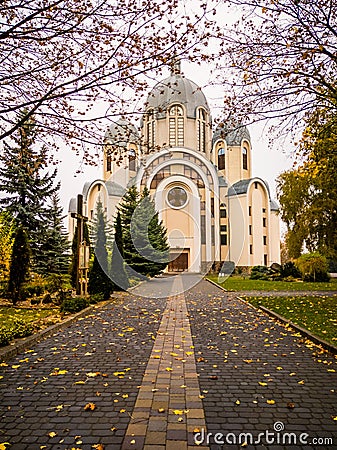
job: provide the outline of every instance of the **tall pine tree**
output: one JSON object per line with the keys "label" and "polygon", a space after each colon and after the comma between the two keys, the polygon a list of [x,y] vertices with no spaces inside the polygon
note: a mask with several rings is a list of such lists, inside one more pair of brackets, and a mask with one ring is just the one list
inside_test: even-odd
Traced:
{"label": "tall pine tree", "polygon": [[159,218],[158,213],[155,209],[154,203],[150,197],[149,192],[145,187],[141,197],[135,187],[131,187],[124,197],[119,208],[121,215],[123,230],[123,238],[125,259],[128,265],[139,274],[153,276],[162,272],[166,266],[168,261],[168,253],[169,249],[166,230]]}
{"label": "tall pine tree", "polygon": [[114,284],[114,290],[125,290],[129,287],[129,283],[127,274],[124,265],[123,235],[120,212],[118,212],[116,217],[115,224],[115,237],[113,247],[111,262],[110,277]]}
{"label": "tall pine tree", "polygon": [[60,273],[67,273],[69,266],[69,244],[67,232],[64,230],[63,221],[64,217],[62,213],[62,209],[59,204],[59,198],[58,194],[53,194],[51,201],[51,205],[46,212],[46,218],[45,229],[42,242],[39,249],[39,258],[36,262],[35,269],[38,272],[43,274]]}
{"label": "tall pine tree", "polygon": [[48,164],[48,160],[47,151],[45,147],[34,149],[34,143],[38,130],[34,119],[30,118],[21,126],[16,134],[12,136],[12,144],[4,143],[4,150],[0,156],[0,192],[5,193],[0,200],[0,204],[16,218],[17,223],[23,227],[27,233],[31,247],[33,260],[37,261],[40,256],[39,252],[46,224],[46,220],[47,212],[45,203],[59,188],[53,184],[56,174],[56,169],[49,175],[45,170]]}
{"label": "tall pine tree", "polygon": [[20,224],[15,232],[11,258],[8,291],[11,297],[12,301],[14,305],[21,300],[22,290],[22,286],[28,277],[29,270],[30,264],[30,248],[26,231]]}
{"label": "tall pine tree", "polygon": [[108,299],[113,289],[113,284],[109,277],[108,266],[108,258],[107,245],[106,230],[107,226],[105,217],[102,206],[103,205],[98,203],[96,211],[97,221],[97,229],[95,247],[95,254],[93,264],[89,274],[88,290],[90,294],[103,294],[104,299]]}

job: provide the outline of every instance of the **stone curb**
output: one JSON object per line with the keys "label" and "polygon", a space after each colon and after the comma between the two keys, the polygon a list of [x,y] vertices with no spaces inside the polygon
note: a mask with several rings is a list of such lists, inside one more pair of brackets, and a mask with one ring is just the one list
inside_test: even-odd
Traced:
{"label": "stone curb", "polygon": [[[322,346],[326,350],[335,355],[337,355],[337,348],[328,342],[312,334],[307,330],[295,324],[289,320],[285,318],[263,306],[256,307],[247,301],[237,295],[238,299],[248,305],[255,309],[259,310],[259,309],[270,316],[275,318],[284,324],[289,326],[297,331],[302,335],[306,337],[316,344]],[[211,280],[206,278],[207,281],[223,290],[223,291],[228,292],[226,289]],[[230,293],[235,293],[234,291],[230,291]]]}
{"label": "stone curb", "polygon": [[259,308],[260,309],[269,315],[292,327],[293,328],[297,331],[301,333],[301,335],[305,336],[316,344],[320,345],[325,349],[334,354],[337,355],[337,347],[334,346],[328,342],[312,334],[307,330],[295,324],[289,320],[261,305]]}
{"label": "stone curb", "polygon": [[67,318],[61,322],[54,324],[43,330],[37,332],[32,335],[25,338],[15,340],[13,343],[6,346],[0,349],[0,361],[6,361],[22,352],[38,342],[52,335],[58,331],[65,329],[77,320],[90,314],[94,309],[99,309],[112,301],[113,299],[107,301],[100,304],[95,304],[90,306]]}

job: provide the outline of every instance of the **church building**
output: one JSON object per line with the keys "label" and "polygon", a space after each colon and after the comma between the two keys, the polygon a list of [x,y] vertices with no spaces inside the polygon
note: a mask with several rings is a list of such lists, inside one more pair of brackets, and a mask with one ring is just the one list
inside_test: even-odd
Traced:
{"label": "church building", "polygon": [[[170,272],[207,272],[212,265],[220,269],[224,261],[233,261],[239,268],[257,265],[269,265],[280,260],[280,239],[278,206],[271,197],[268,185],[263,179],[252,176],[252,160],[253,154],[249,130],[244,125],[228,131],[226,124],[220,124],[213,128],[210,109],[201,88],[183,75],[178,62],[169,77],[157,83],[147,97],[139,130],[128,121],[121,119],[111,125],[107,131],[104,140],[103,178],[85,183],[83,193],[84,214],[93,219],[98,199],[103,203],[108,219],[113,221],[117,206],[128,187],[135,185],[140,192],[146,186],[149,190],[160,216],[167,230],[170,249],[170,262],[166,270]],[[69,232],[73,235],[75,224],[69,213]],[[76,199],[71,199],[69,212],[76,212]]]}

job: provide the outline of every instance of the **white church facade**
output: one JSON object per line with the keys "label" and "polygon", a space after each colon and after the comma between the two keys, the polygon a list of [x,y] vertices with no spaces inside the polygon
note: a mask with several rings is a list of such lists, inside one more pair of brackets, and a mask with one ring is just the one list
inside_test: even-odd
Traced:
{"label": "white church facade", "polygon": [[[95,212],[95,205],[99,199],[104,204],[108,219],[113,220],[117,206],[129,186],[134,185],[141,191],[147,185],[162,220],[167,229],[170,248],[170,261],[167,270],[171,272],[205,272],[215,263],[219,269],[224,261],[233,261],[236,266],[247,267],[257,265],[269,265],[280,260],[280,237],[278,207],[271,197],[267,182],[252,176],[252,152],[250,134],[245,126],[228,132],[221,123],[213,131],[210,108],[202,91],[194,82],[184,77],[177,64],[170,76],[156,85],[149,94],[145,104],[140,132],[128,121],[121,119],[109,127],[104,140],[103,178],[85,183],[83,190],[84,214],[91,219]],[[69,213],[69,232],[73,234],[75,224]],[[71,199],[69,212],[76,212],[76,199]]]}

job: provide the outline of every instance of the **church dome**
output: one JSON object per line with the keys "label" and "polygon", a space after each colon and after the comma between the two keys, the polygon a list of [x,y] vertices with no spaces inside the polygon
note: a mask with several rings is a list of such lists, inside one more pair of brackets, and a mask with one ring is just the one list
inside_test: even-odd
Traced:
{"label": "church dome", "polygon": [[213,144],[219,139],[225,139],[228,146],[237,146],[241,145],[243,139],[244,140],[251,141],[250,134],[246,126],[238,125],[234,127],[229,127],[224,124],[219,124],[216,128],[213,137]]}
{"label": "church dome", "polygon": [[126,147],[128,143],[133,142],[131,143],[136,143],[139,139],[139,135],[137,130],[134,125],[124,119],[120,119],[116,122],[113,122],[109,127],[105,135],[104,140],[105,144],[113,144],[119,147]]}
{"label": "church dome", "polygon": [[148,96],[145,106],[147,110],[153,108],[157,114],[157,118],[164,118],[166,115],[166,110],[168,106],[177,103],[182,104],[186,109],[188,119],[189,118],[196,118],[196,112],[198,107],[203,107],[208,113],[210,110],[206,98],[201,89],[197,84],[183,76],[180,71],[180,63],[171,75],[167,78],[157,83]]}

